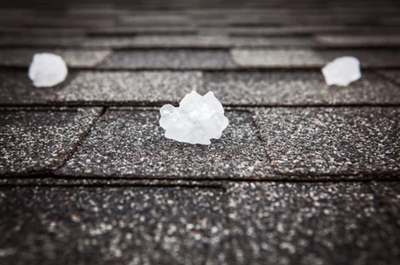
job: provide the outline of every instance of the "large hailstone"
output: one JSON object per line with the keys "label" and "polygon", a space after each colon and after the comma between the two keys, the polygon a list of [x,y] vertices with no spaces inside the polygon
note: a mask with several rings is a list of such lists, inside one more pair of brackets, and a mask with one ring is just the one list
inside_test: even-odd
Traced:
{"label": "large hailstone", "polygon": [[203,144],[207,145],[211,144],[210,139],[218,139],[221,137],[223,130],[227,127],[229,123],[228,119],[224,115],[224,110],[222,105],[214,95],[212,91],[203,96],[194,91],[190,92],[192,93],[186,95],[180,102],[180,107],[175,107],[169,104],[163,106],[160,110],[161,116],[160,121],[160,125],[166,130],[165,137],[176,141],[194,144]]}
{"label": "large hailstone", "polygon": [[30,79],[33,81],[34,86],[39,87],[51,87],[56,85],[62,82],[66,79],[68,72],[67,66],[63,58],[58,55],[49,53],[40,53],[34,55],[32,63],[30,65],[28,74]]}
{"label": "large hailstone", "polygon": [[340,57],[329,63],[321,70],[325,78],[326,84],[329,85],[347,86],[351,83],[361,78],[360,63],[358,59],[354,57],[344,56],[346,57]]}

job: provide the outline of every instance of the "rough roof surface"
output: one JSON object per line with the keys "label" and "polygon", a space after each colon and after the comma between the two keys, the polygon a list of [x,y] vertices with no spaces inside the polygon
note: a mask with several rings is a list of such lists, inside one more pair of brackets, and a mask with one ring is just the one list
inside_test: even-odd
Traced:
{"label": "rough roof surface", "polygon": [[[254,1],[108,1],[78,0],[49,2],[16,0],[1,4],[0,16],[0,264],[183,264],[396,264],[400,262],[400,38],[399,1],[378,1]],[[230,124],[219,140],[213,140],[210,146],[183,144],[164,138],[164,131],[159,125],[159,107],[166,103],[177,105],[183,96],[193,90],[203,94],[212,91],[223,104]],[[51,52],[61,55],[69,66],[69,76],[64,82],[52,88],[35,88],[26,74],[33,55],[39,52]],[[322,66],[338,56],[356,56],[361,62],[363,78],[346,87],[326,86],[321,71]]]}

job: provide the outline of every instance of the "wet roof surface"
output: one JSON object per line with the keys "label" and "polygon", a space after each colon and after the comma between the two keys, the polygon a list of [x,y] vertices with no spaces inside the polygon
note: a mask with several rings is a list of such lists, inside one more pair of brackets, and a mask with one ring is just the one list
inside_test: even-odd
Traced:
{"label": "wet roof surface", "polygon": [[[0,10],[0,237],[0,264],[319,264],[398,264],[400,253],[400,140],[400,5],[395,1],[324,1],[318,4],[294,1],[235,2],[157,1],[136,2],[120,0],[112,4],[84,1],[56,2],[43,9],[15,2]],[[159,122],[159,107],[166,103],[177,105],[181,98],[193,90],[203,94],[211,90],[224,105],[230,124],[221,137],[209,146],[183,144],[164,138]],[[53,88],[35,88],[27,76],[27,68],[36,52],[51,52],[61,55],[70,67],[67,80]],[[320,68],[336,57],[350,55],[361,59],[363,78],[346,87],[326,86]]]}

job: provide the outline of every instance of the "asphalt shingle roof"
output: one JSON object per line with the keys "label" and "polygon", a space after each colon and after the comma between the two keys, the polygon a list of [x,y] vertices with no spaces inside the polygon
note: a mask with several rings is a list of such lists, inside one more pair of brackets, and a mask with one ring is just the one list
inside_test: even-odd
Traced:
{"label": "asphalt shingle roof", "polygon": [[[0,15],[0,264],[342,264],[398,264],[400,253],[399,209],[400,119],[400,77],[399,4],[395,1],[325,1],[309,3],[305,1],[202,1],[116,1],[111,5],[104,2],[72,0],[66,2],[47,3],[44,9],[14,1],[3,5]],[[211,90],[223,104],[230,124],[220,139],[207,146],[179,143],[165,138],[159,123],[159,107],[166,103],[177,105],[183,96],[193,90],[203,94]],[[35,88],[26,73],[34,53],[49,52],[61,55],[70,67],[67,80],[53,88]],[[363,77],[347,87],[329,87],[325,84],[320,68],[333,59],[345,55],[360,58]]]}

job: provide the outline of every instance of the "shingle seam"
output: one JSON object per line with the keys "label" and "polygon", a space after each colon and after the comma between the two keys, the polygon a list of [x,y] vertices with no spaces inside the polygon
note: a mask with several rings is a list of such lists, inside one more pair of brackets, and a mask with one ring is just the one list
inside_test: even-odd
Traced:
{"label": "shingle seam", "polygon": [[211,184],[220,185],[239,183],[354,183],[384,183],[389,182],[398,183],[398,178],[376,179],[372,178],[364,179],[352,179],[346,178],[348,176],[342,176],[345,178],[336,179],[225,179],[194,179],[178,178],[174,179],[154,178],[136,179],[138,178],[108,177],[92,177],[88,178],[69,176],[59,176],[56,174],[49,173],[47,174],[38,174],[25,177],[20,176],[12,178],[0,176],[0,186],[9,183],[16,183],[20,181],[31,181],[31,182],[48,180],[55,181],[76,181],[78,182],[93,181],[105,183],[111,182],[115,183],[119,182],[122,183],[126,182],[137,183],[144,183],[149,184],[162,183],[167,185],[176,183],[183,184],[189,184],[194,183],[197,185],[207,185],[214,186]]}
{"label": "shingle seam", "polygon": [[[400,83],[398,82],[394,79],[393,78],[383,74],[380,71],[376,70],[372,72],[374,73],[372,74],[376,74],[375,75],[380,77],[386,80],[400,88]],[[393,68],[392,70],[394,70]]]}
{"label": "shingle seam", "polygon": [[257,122],[256,123],[255,115],[256,115],[255,113],[250,111],[253,127],[255,128],[257,136],[258,139],[263,146],[263,149],[265,154],[268,161],[269,166],[270,165],[274,172],[277,172],[277,170],[272,162],[272,160],[268,152],[264,146],[263,143],[265,142],[262,138],[261,134],[260,129]]}
{"label": "shingle seam", "polygon": [[58,165],[57,164],[52,168],[52,172],[53,172],[63,167],[74,154],[76,153],[77,149],[86,138],[96,123],[106,111],[107,107],[103,107],[100,113],[95,117],[93,119],[88,127],[79,137],[77,141],[68,151]]}
{"label": "shingle seam", "polygon": [[102,176],[100,177],[96,174],[62,174],[52,173],[52,176],[59,177],[68,177],[89,178],[87,179],[95,178],[114,179],[118,178],[122,179],[143,180],[163,179],[164,180],[182,180],[205,181],[281,181],[321,181],[319,180],[331,181],[360,180],[400,180],[400,172],[378,173],[352,174],[351,173],[325,174],[306,174],[282,173],[277,171],[275,172],[266,174],[261,177],[247,177],[242,179],[223,176],[204,176],[202,177],[187,175],[183,178],[181,177],[171,176],[167,174],[162,177],[154,177],[151,175],[139,175],[131,174],[118,177],[116,175]]}
{"label": "shingle seam", "polygon": [[134,184],[126,183],[119,183],[121,184],[115,183],[110,184],[104,183],[93,184],[73,183],[66,184],[64,183],[53,183],[55,184],[39,183],[41,182],[36,183],[32,182],[33,183],[0,183],[0,188],[10,187],[30,187],[51,188],[55,187],[72,188],[78,187],[89,188],[106,188],[104,189],[113,188],[127,188],[125,189],[141,187],[142,188],[146,188],[150,189],[157,188],[168,188],[191,189],[202,189],[211,190],[209,189],[221,190],[226,193],[226,189],[224,186],[212,185],[190,184],[173,184],[175,183],[167,184],[158,184],[132,183]]}
{"label": "shingle seam", "polygon": [[[111,58],[114,53],[114,50],[112,49],[107,51],[109,51],[109,52],[105,57],[90,68],[84,68],[84,67],[81,69],[96,69],[106,61],[110,58]],[[80,70],[80,69],[75,68],[75,69]],[[90,50],[92,49],[87,49]]]}
{"label": "shingle seam", "polygon": [[[35,108],[45,108],[49,109],[54,108],[66,108],[70,107],[77,108],[98,107],[103,108],[111,108],[116,111],[130,109],[137,111],[146,110],[151,110],[158,111],[158,108],[166,104],[180,105],[178,101],[167,101],[147,102],[143,101],[137,102],[132,101],[126,102],[114,102],[93,101],[89,102],[66,102],[62,103],[54,102],[49,102],[49,104],[0,104],[0,111],[13,111],[17,110],[32,111],[36,111]],[[356,104],[337,104],[333,105],[325,104],[290,104],[292,105],[284,104],[255,104],[251,105],[231,104],[223,104],[225,111],[235,111],[246,112],[262,108],[269,108],[267,109],[277,108],[344,108],[342,107],[351,108],[369,107],[386,108],[400,108],[400,104],[384,104],[362,103],[358,103]]]}

